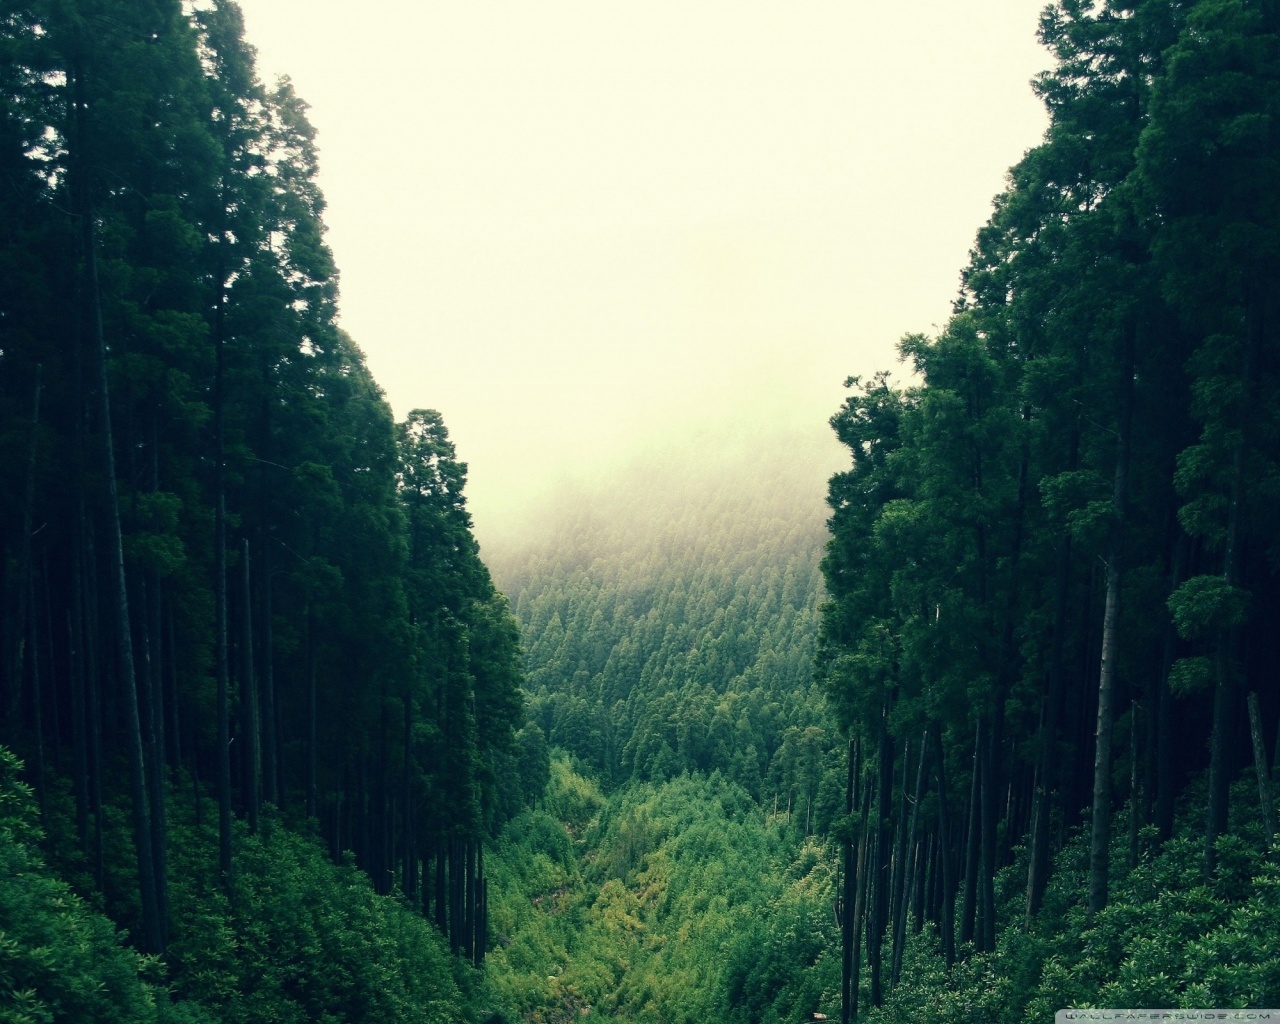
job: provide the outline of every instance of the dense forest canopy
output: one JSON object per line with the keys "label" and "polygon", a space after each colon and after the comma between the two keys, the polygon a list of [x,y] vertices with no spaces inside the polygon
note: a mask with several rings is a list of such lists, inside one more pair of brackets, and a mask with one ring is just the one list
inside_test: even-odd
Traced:
{"label": "dense forest canopy", "polygon": [[[1029,933],[1052,928],[1043,918],[1051,859],[1078,825],[1089,838],[1084,920],[1100,927],[1113,890],[1172,840],[1179,806],[1198,816],[1200,878],[1221,885],[1230,839],[1270,848],[1277,825],[1270,792],[1280,711],[1275,620],[1279,610],[1280,294],[1280,160],[1280,15],[1273,4],[1240,1],[1068,3],[1046,7],[1040,31],[1057,64],[1034,83],[1052,118],[1045,140],[1016,165],[973,249],[952,318],[936,337],[906,336],[899,349],[914,378],[900,387],[885,373],[849,379],[851,395],[831,422],[853,459],[831,482],[832,537],[823,566],[830,600],[824,607],[818,664],[835,709],[862,760],[846,806],[860,821],[846,903],[858,905],[846,936],[845,1006],[857,1002],[859,929],[865,915],[871,1002],[883,1003],[882,970],[898,983],[912,875],[936,878],[918,917],[934,923],[948,969],[964,947],[992,953],[1009,914],[1000,897],[1001,870],[1014,865],[1025,894],[1020,915]],[[1221,986],[1172,974],[1131,1005],[1167,1006],[1192,992],[1225,1006],[1277,997],[1262,972]],[[1257,770],[1251,797],[1230,788],[1244,768]],[[892,795],[915,791],[911,812]],[[882,968],[885,935],[894,949]]]}
{"label": "dense forest canopy", "polygon": [[[300,914],[310,898],[355,930],[362,911],[287,830],[315,836],[339,863],[350,853],[377,895],[396,891],[476,965],[486,952],[482,840],[524,801],[513,772],[523,703],[517,629],[479,557],[463,495],[465,473],[439,414],[419,409],[396,425],[355,343],[336,326],[337,272],[325,240],[314,133],[291,83],[260,84],[234,2],[35,2],[7,6],[0,24],[0,438],[3,625],[0,683],[3,742],[23,757],[57,868],[127,931],[136,950],[160,958],[174,996],[224,1019],[255,1016],[275,1000],[311,1017],[324,1011],[360,1016],[360,981],[321,992],[319,975],[364,956],[355,972],[386,970],[353,947],[256,983],[256,999],[234,979],[255,957],[282,958],[280,914]],[[5,976],[12,995],[30,991],[64,1020],[32,963]],[[424,1014],[423,993],[386,991],[403,1002]],[[410,941],[409,945],[436,944],[426,921]],[[265,867],[276,859],[297,878],[272,877]],[[242,928],[264,929],[258,953]],[[255,899],[281,905],[248,914]]]}
{"label": "dense forest canopy", "polygon": [[396,424],[354,341],[337,326],[337,272],[326,244],[314,132],[289,80],[263,86],[232,0],[22,0],[0,15],[0,978],[0,1009],[14,1021],[577,1020],[594,1013],[645,1021],[933,1021],[1041,1020],[1068,1005],[1263,1006],[1280,1002],[1280,896],[1273,787],[1280,753],[1277,618],[1280,613],[1280,9],[1268,0],[1058,0],[1040,22],[1054,66],[1034,83],[1052,118],[1045,139],[1015,166],[972,250],[951,319],[934,335],[903,338],[904,381],[863,371],[830,422],[846,454],[826,498],[808,444],[778,436],[604,480],[493,561],[498,591],[471,532],[463,466],[440,414],[423,407]]}

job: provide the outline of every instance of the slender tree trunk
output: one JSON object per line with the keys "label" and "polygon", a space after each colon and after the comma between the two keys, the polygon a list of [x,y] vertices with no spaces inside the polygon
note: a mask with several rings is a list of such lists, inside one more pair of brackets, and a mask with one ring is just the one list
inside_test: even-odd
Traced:
{"label": "slender tree trunk", "polygon": [[1139,855],[1139,832],[1142,821],[1142,812],[1139,779],[1139,731],[1138,727],[1141,705],[1134,700],[1130,709],[1130,769],[1129,792],[1128,870],[1132,871],[1137,866]]}
{"label": "slender tree trunk", "polygon": [[81,632],[80,634],[79,555],[77,550],[73,569],[72,604],[67,617],[67,631],[70,667],[70,699],[73,772],[73,787],[75,796],[77,833],[81,849],[86,857],[92,860],[89,826],[88,745],[85,715],[85,674]]}
{"label": "slender tree trunk", "polygon": [[42,821],[47,818],[45,749],[42,683],[40,668],[38,633],[36,622],[36,602],[34,581],[28,576],[27,584],[30,612],[27,618],[31,652],[32,705],[34,714],[34,744],[35,792]]}
{"label": "slender tree trunk", "polygon": [[[85,154],[79,151],[76,162],[79,173],[81,237],[86,285],[83,291],[86,302],[85,314],[95,356],[98,397],[98,415],[102,437],[102,467],[107,487],[108,546],[116,625],[116,640],[130,770],[135,845],[143,923],[142,945],[149,952],[162,953],[164,948],[159,914],[151,835],[150,797],[147,785],[124,560],[108,386],[106,345],[102,322],[96,258],[96,219],[85,169]],[[76,149],[83,150],[85,113],[87,109],[83,71],[77,67],[73,69],[76,97]]]}
{"label": "slender tree trunk", "polygon": [[890,930],[890,988],[894,987],[894,978],[892,966],[896,962],[898,938],[897,925],[901,912],[905,905],[907,842],[908,777],[910,756],[910,744],[909,739],[904,747],[902,759],[902,777],[891,865],[888,926]]}
{"label": "slender tree trunk", "polygon": [[31,548],[39,426],[39,418],[42,387],[42,364],[36,364],[32,413],[29,431],[27,468],[24,492],[22,530],[19,546],[19,565],[16,584],[17,610],[13,627],[13,653],[10,671],[10,689],[6,724],[10,743],[16,745],[22,737],[22,684],[24,672],[24,646],[26,641],[29,595],[31,591]]}
{"label": "slender tree trunk", "polygon": [[448,936],[448,913],[446,879],[446,860],[447,844],[443,837],[437,836],[434,846],[435,872],[435,925],[442,936]]}
{"label": "slender tree trunk", "polygon": [[1264,845],[1269,850],[1273,844],[1277,830],[1275,810],[1272,797],[1271,785],[1257,692],[1250,692],[1247,701],[1255,768],[1258,782],[1261,814],[1264,834]]}
{"label": "slender tree trunk", "polygon": [[[1029,928],[1031,919],[1039,912],[1048,878],[1052,793],[1056,790],[1057,768],[1058,722],[1061,708],[1065,670],[1064,655],[1072,561],[1070,533],[1065,530],[1062,535],[1055,593],[1055,612],[1046,695],[1044,700],[1040,741],[1040,756],[1032,815],[1032,833],[1030,847],[1025,925]],[[1078,432],[1073,432],[1069,465],[1073,470],[1077,464]]]}
{"label": "slender tree trunk", "polygon": [[214,541],[215,563],[215,659],[217,738],[217,784],[219,811],[219,865],[224,885],[230,887],[232,870],[230,708],[228,641],[225,434],[225,353],[226,275],[223,253],[227,243],[224,229],[219,231],[214,321],[215,373],[214,396],[215,469],[215,530]]}
{"label": "slender tree trunk", "polygon": [[[1227,829],[1231,767],[1229,763],[1230,734],[1235,717],[1240,655],[1241,628],[1232,624],[1220,631],[1216,663],[1212,729],[1210,744],[1209,788],[1204,853],[1204,872],[1210,876],[1216,869],[1216,840]],[[1253,358],[1255,349],[1261,344],[1264,327],[1261,309],[1254,302],[1248,316],[1248,331],[1241,368],[1241,388],[1243,395],[1238,423],[1239,435],[1232,456],[1232,473],[1223,561],[1223,579],[1230,588],[1238,588],[1241,582],[1240,531],[1241,509],[1244,487],[1244,459],[1249,431],[1248,413],[1251,401]]]}
{"label": "slender tree trunk", "polygon": [[[903,854],[903,876],[907,881],[908,890],[900,896],[895,923],[892,959],[891,986],[896,987],[900,979],[903,954],[906,938],[906,927],[908,907],[911,896],[910,888],[914,888],[915,874],[914,863],[909,869],[906,862],[909,852],[916,851],[918,842],[917,828],[920,805],[923,801],[927,763],[928,737],[926,731],[921,740],[913,800],[911,808],[909,833]],[[904,753],[904,797],[906,780],[905,769],[907,761]]]}
{"label": "slender tree trunk", "polygon": [[145,610],[141,632],[143,666],[138,678],[144,683],[140,688],[142,697],[141,705],[144,734],[144,750],[148,771],[151,801],[151,837],[162,945],[167,946],[168,927],[167,912],[167,840],[162,733],[158,734],[157,723],[162,710],[157,707],[159,699],[157,680],[159,665],[159,640],[153,629],[152,604],[159,585],[157,576],[148,586],[147,577],[156,575],[147,571],[139,583],[141,603]]}
{"label": "slender tree trunk", "polygon": [[254,664],[252,597],[249,539],[245,538],[242,546],[243,570],[243,621],[241,699],[245,738],[245,802],[251,831],[255,833],[259,830],[259,821],[262,785],[259,715]]}
{"label": "slender tree trunk", "polygon": [[980,717],[975,728],[975,739],[966,836],[965,878],[960,927],[959,941],[962,945],[974,939],[977,905],[977,893],[980,826],[981,770],[984,759],[983,721]]}
{"label": "slender tree trunk", "polygon": [[283,806],[283,788],[279,775],[276,696],[274,682],[274,637],[272,601],[273,593],[273,581],[270,545],[264,537],[262,544],[262,630],[263,640],[262,663],[263,689],[263,763],[264,795],[266,802],[279,807]]}
{"label": "slender tree trunk", "polygon": [[84,532],[84,554],[83,567],[86,574],[83,592],[86,599],[84,610],[85,624],[84,628],[87,690],[87,716],[89,727],[90,796],[94,823],[92,857],[93,861],[95,886],[102,892],[105,880],[104,841],[104,816],[102,787],[103,765],[102,704],[100,667],[102,662],[99,657],[101,637],[97,598],[96,549],[93,538],[93,532],[82,503],[80,511]]}
{"label": "slender tree trunk", "polygon": [[403,699],[404,734],[403,739],[402,816],[402,891],[411,902],[416,892],[416,850],[414,840],[414,825],[412,812],[412,701],[410,693],[406,690]]}
{"label": "slender tree trunk", "polygon": [[847,830],[843,841],[843,873],[844,877],[841,918],[842,946],[842,976],[841,1017],[842,1024],[850,1024],[854,1005],[853,991],[855,971],[854,960],[857,930],[854,920],[854,910],[859,872],[855,859],[853,829],[853,816],[855,804],[855,783],[858,767],[858,747],[856,738],[850,737],[848,749],[845,807],[848,822]]}
{"label": "slender tree trunk", "polygon": [[475,842],[476,854],[476,871],[475,878],[476,894],[474,916],[473,966],[477,969],[482,968],[487,948],[487,880],[484,876],[483,857],[483,840],[478,838]]}
{"label": "slender tree trunk", "polygon": [[[1155,821],[1161,843],[1165,842],[1172,836],[1174,824],[1175,778],[1174,705],[1168,681],[1177,650],[1177,632],[1171,620],[1166,626],[1164,647],[1159,684],[1160,699],[1157,708],[1158,722]],[[1173,565],[1169,588],[1171,593],[1185,577],[1188,555],[1188,537],[1179,527],[1174,548]]]}
{"label": "slender tree trunk", "polygon": [[308,680],[306,799],[307,814],[310,819],[317,818],[317,672],[316,629],[314,608],[309,601],[307,614],[308,630]]}
{"label": "slender tree trunk", "polygon": [[931,727],[935,763],[937,767],[938,801],[938,848],[941,889],[940,911],[939,920],[944,957],[948,971],[953,967],[955,959],[954,910],[955,888],[950,850],[951,844],[950,810],[946,772],[945,751],[942,744],[940,723],[934,722]]}
{"label": "slender tree trunk", "polygon": [[998,776],[1001,753],[998,745],[1003,713],[1003,699],[998,697],[996,709],[992,713],[989,729],[984,734],[984,749],[981,754],[982,770],[979,790],[980,818],[980,845],[978,891],[979,915],[979,927],[976,932],[977,948],[981,951],[993,950],[995,941],[995,917],[994,876],[997,865]]}
{"label": "slender tree trunk", "polygon": [[868,845],[871,823],[869,816],[871,800],[871,788],[868,784],[863,792],[861,813],[862,825],[857,855],[854,908],[852,924],[852,934],[851,959],[852,969],[849,987],[848,1018],[852,1023],[857,1021],[860,991],[861,941],[863,920],[866,913],[870,874],[868,852]]}
{"label": "slender tree trunk", "polygon": [[871,904],[868,940],[868,959],[871,981],[871,996],[873,1005],[879,1006],[883,1003],[882,978],[882,954],[883,938],[888,916],[889,893],[891,881],[892,787],[894,772],[895,746],[887,724],[889,710],[893,697],[892,692],[881,709],[879,748],[877,757],[878,785],[876,808],[875,863],[873,882],[874,899]]}
{"label": "slender tree trunk", "polygon": [[1108,898],[1110,842],[1112,818],[1110,777],[1116,682],[1115,669],[1119,644],[1119,621],[1128,479],[1137,326],[1130,324],[1126,329],[1121,401],[1120,425],[1112,501],[1112,523],[1106,577],[1106,592],[1100,665],[1091,822],[1090,868],[1088,894],[1088,912],[1091,917],[1105,907]]}

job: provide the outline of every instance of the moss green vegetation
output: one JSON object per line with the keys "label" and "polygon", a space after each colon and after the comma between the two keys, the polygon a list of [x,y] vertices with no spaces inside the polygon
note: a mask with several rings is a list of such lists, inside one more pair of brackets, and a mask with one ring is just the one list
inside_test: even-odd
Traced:
{"label": "moss green vegetation", "polygon": [[832,912],[832,865],[820,841],[799,837],[782,816],[771,816],[741,787],[718,774],[684,774],[664,782],[636,782],[607,799],[559,758],[544,806],[509,823],[497,845],[490,871],[504,892],[492,911],[496,946],[486,965],[493,986],[523,1020],[551,1023],[597,1014],[618,1019],[683,1022],[803,1019],[838,992],[838,937]]}

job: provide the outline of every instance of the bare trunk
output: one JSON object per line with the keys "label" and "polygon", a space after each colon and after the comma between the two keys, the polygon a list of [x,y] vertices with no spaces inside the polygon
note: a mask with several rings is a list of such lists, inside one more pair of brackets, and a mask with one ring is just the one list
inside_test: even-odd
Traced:
{"label": "bare trunk", "polygon": [[1270,779],[1257,692],[1251,692],[1248,696],[1247,701],[1256,774],[1258,781],[1260,804],[1264,833],[1264,845],[1268,850],[1273,844],[1277,829],[1275,811],[1272,796]]}
{"label": "bare trunk", "polygon": [[1112,500],[1112,523],[1106,577],[1106,593],[1100,663],[1091,820],[1090,866],[1088,896],[1088,912],[1091,917],[1105,907],[1108,898],[1110,842],[1112,821],[1110,781],[1116,683],[1115,672],[1119,641],[1119,622],[1126,505],[1136,342],[1136,326],[1126,327],[1119,437]]}

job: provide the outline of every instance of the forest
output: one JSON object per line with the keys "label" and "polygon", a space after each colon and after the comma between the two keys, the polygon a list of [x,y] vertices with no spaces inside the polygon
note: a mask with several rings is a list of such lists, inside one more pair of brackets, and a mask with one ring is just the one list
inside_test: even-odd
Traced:
{"label": "forest", "polygon": [[1016,164],[975,240],[947,323],[899,342],[902,371],[857,368],[831,421],[844,463],[828,482],[785,432],[675,464],[635,463],[537,520],[538,532],[481,559],[465,497],[466,471],[440,414],[424,406],[397,423],[355,342],[338,325],[338,271],[326,242],[315,133],[289,80],[263,85],[233,0],[14,0],[0,16],[0,1020],[13,1021],[502,1021],[559,1024],[596,1015],[655,1022],[1045,1022],[1061,1007],[1264,1007],[1280,1005],[1280,871],[1275,787],[1280,751],[1280,8],[1271,0],[1055,0],[1039,27],[1052,66],[1032,84],[1050,114],[1046,137]]}

